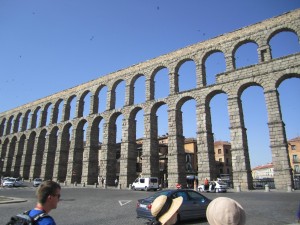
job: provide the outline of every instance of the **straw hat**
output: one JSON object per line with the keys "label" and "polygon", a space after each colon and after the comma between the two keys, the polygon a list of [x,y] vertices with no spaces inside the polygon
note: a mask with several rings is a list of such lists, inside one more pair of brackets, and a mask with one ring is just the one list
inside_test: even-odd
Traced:
{"label": "straw hat", "polygon": [[181,205],[183,201],[183,199],[181,196],[174,199],[171,199],[171,198],[164,195],[160,195],[160,196],[156,198],[152,204],[151,210],[151,214],[160,222],[163,224],[164,224],[174,215]]}
{"label": "straw hat", "polygon": [[246,221],[246,217],[245,212],[243,208],[239,203],[232,199],[225,197],[219,197],[215,199],[208,205],[206,212],[207,219],[210,225],[244,225]]}

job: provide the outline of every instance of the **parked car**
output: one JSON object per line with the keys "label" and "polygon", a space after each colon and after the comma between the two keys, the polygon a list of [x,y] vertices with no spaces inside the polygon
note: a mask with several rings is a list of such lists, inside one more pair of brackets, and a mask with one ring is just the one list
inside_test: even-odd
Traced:
{"label": "parked car", "polygon": [[153,190],[155,191],[159,189],[158,178],[156,177],[143,177],[141,178],[137,178],[132,184],[131,188],[134,190],[143,190],[147,191],[149,190]]}
{"label": "parked car", "polygon": [[227,184],[225,182],[218,180],[220,181],[213,181],[209,182],[209,186],[208,189],[205,189],[205,185],[203,184],[198,186],[198,191],[203,192],[217,192],[215,193],[222,192],[227,192],[227,188],[228,188]]}
{"label": "parked car", "polygon": [[183,203],[179,209],[177,221],[189,220],[191,219],[206,218],[206,211],[207,207],[211,200],[206,197],[198,192],[190,189],[174,189],[172,190],[165,190],[157,192],[153,195],[149,197],[143,199],[139,199],[137,203],[136,208],[137,218],[142,218],[151,220],[153,217],[151,214],[151,209],[153,201],[160,195],[165,195],[170,197],[173,199],[182,195],[183,199]]}
{"label": "parked car", "polygon": [[43,181],[41,178],[35,178],[33,181],[33,186],[36,187],[40,185]]}
{"label": "parked car", "polygon": [[23,183],[21,179],[14,178],[10,178],[8,179],[3,182],[3,186],[6,187],[19,187],[23,185]]}

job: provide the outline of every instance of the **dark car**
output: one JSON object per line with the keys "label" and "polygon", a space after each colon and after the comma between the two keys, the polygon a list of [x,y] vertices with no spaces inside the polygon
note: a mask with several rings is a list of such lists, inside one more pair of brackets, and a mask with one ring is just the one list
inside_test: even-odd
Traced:
{"label": "dark car", "polygon": [[175,189],[173,190],[165,190],[158,192],[151,196],[143,199],[139,199],[136,206],[137,218],[143,218],[151,220],[153,217],[151,213],[152,202],[156,199],[155,198],[161,195],[165,195],[170,197],[173,199],[177,197],[182,196],[183,198],[183,202],[179,210],[178,216],[177,220],[180,221],[194,219],[202,218],[206,218],[206,211],[207,207],[211,200],[206,197],[198,192],[193,190],[185,189]]}

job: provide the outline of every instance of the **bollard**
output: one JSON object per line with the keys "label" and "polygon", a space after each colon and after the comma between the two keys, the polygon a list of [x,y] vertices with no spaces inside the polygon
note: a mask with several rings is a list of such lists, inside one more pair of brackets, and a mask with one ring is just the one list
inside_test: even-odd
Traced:
{"label": "bollard", "polygon": [[122,189],[121,182],[119,185],[119,189]]}
{"label": "bollard", "polygon": [[267,183],[265,186],[265,192],[269,192],[270,191],[269,186]]}
{"label": "bollard", "polygon": [[287,185],[287,192],[292,192],[292,187],[289,183],[289,185]]}
{"label": "bollard", "polygon": [[97,188],[97,183],[95,183],[94,187]]}
{"label": "bollard", "polygon": [[237,188],[236,192],[237,190],[237,192],[241,192],[241,185],[238,185]]}

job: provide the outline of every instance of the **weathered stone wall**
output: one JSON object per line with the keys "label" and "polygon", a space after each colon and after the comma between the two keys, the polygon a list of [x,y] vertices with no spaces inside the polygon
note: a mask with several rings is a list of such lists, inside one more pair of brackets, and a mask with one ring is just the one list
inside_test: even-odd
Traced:
{"label": "weathered stone wall", "polygon": [[[0,172],[10,172],[16,175],[20,174],[26,179],[38,176],[70,182],[84,182],[90,184],[97,182],[98,165],[100,169],[100,176],[105,177],[108,185],[113,185],[116,175],[116,146],[115,139],[116,131],[115,122],[118,115],[123,114],[123,123],[120,165],[120,184],[124,187],[133,181],[136,175],[135,168],[136,159],[135,130],[135,115],[140,110],[144,110],[144,121],[145,133],[143,143],[143,176],[158,176],[159,172],[158,163],[158,150],[156,110],[163,104],[168,105],[169,143],[168,168],[169,186],[174,186],[178,182],[185,184],[185,163],[183,143],[181,109],[182,104],[188,100],[193,99],[197,102],[197,120],[198,176],[200,181],[206,177],[215,178],[214,170],[215,166],[213,145],[214,141],[212,133],[209,104],[211,98],[218,93],[226,93],[228,97],[228,111],[230,119],[231,147],[232,151],[233,181],[235,186],[240,185],[242,189],[252,189],[252,181],[246,130],[241,105],[241,94],[244,89],[253,85],[258,85],[263,88],[266,101],[272,158],[275,169],[275,184],[277,189],[286,189],[287,185],[292,185],[291,170],[287,153],[287,143],[284,125],[281,114],[277,88],[282,80],[292,77],[300,77],[300,53],[276,59],[272,59],[269,41],[276,33],[283,31],[291,31],[300,37],[300,10],[295,10],[280,16],[178,50],[170,53],[107,75],[83,84],[24,105],[0,114],[0,157],[5,160],[0,165]],[[226,64],[226,71],[218,76],[214,85],[206,85],[205,66],[205,61],[213,52],[220,52],[224,53]],[[257,44],[258,57],[259,61],[257,65],[236,69],[234,56],[237,49],[246,42],[253,42]],[[194,61],[196,66],[197,88],[179,93],[178,80],[178,72],[181,65],[187,61]],[[169,72],[169,81],[170,93],[168,97],[161,99],[154,99],[154,76],[162,68],[167,68]],[[146,102],[134,105],[134,83],[140,75],[145,76]],[[125,81],[126,85],[125,104],[123,108],[115,109],[115,88],[120,81]],[[106,111],[98,113],[99,100],[98,95],[100,90],[106,86],[107,94]],[[83,118],[84,98],[90,92],[90,114]],[[98,138],[99,134],[98,125],[104,120],[104,130],[103,141],[100,152]],[[76,118],[70,119],[70,101],[76,98]],[[62,121],[58,123],[59,105],[63,103]],[[83,128],[84,124],[88,124],[85,142],[83,138]],[[47,110],[52,105],[52,112],[47,116]],[[50,117],[50,124],[46,125],[47,117]],[[37,121],[39,110],[41,115]]]}

